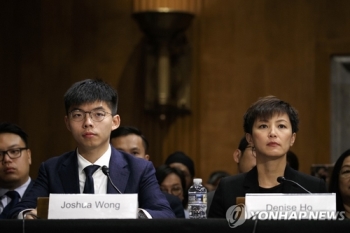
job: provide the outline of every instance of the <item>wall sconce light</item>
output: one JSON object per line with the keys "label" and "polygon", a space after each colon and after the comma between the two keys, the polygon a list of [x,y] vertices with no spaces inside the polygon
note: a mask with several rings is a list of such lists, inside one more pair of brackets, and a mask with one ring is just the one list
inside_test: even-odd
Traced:
{"label": "wall sconce light", "polygon": [[133,18],[137,21],[141,31],[145,34],[148,41],[148,47],[145,58],[145,109],[148,112],[158,114],[161,120],[165,120],[171,116],[190,113],[190,81],[191,59],[189,45],[184,32],[190,25],[194,15],[198,0],[187,0],[183,1],[175,0],[134,0],[134,9]]}

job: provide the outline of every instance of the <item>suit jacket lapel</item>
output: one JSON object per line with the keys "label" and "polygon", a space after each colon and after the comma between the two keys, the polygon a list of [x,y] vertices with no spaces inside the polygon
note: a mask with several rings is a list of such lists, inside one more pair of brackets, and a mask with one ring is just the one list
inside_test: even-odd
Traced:
{"label": "suit jacket lapel", "polygon": [[23,194],[22,198],[25,196],[32,187],[34,183],[34,182],[32,179],[31,181]]}
{"label": "suit jacket lapel", "polygon": [[[118,189],[123,193],[125,192],[126,186],[129,178],[130,172],[127,166],[128,165],[121,153],[116,150],[112,147],[112,152],[109,164],[110,176],[113,182]],[[110,183],[111,182],[108,182],[107,189],[107,193],[118,193]]]}
{"label": "suit jacket lapel", "polygon": [[58,171],[59,176],[64,190],[64,193],[80,193],[79,181],[78,168],[78,164],[76,151],[72,152],[68,152],[70,153],[67,157],[65,161],[63,161]]}

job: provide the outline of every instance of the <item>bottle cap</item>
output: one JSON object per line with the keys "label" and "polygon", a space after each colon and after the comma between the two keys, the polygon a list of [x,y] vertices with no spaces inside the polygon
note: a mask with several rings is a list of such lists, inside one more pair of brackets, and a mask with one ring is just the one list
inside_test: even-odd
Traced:
{"label": "bottle cap", "polygon": [[193,183],[199,184],[202,183],[202,179],[200,178],[194,178],[193,181]]}

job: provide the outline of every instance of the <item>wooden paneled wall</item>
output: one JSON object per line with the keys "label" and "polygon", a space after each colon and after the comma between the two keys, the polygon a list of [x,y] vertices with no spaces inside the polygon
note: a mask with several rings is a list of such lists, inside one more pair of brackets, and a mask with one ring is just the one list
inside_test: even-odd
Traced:
{"label": "wooden paneled wall", "polygon": [[1,1],[0,13],[3,24],[0,29],[0,94],[0,120],[17,123],[30,134],[30,146],[33,152],[32,174],[35,178],[40,162],[76,147],[64,124],[63,94],[72,83],[87,78],[101,77],[117,89],[120,97],[119,111],[122,125],[133,125],[139,127],[150,141],[150,154],[155,166],[159,166],[172,151],[181,150],[194,159],[196,166],[196,175],[206,180],[211,172],[218,169],[236,173],[236,167],[232,159],[232,154],[243,134],[242,117],[248,106],[262,96],[274,95],[289,102],[300,112],[300,130],[292,150],[299,156],[301,171],[309,173],[311,163],[330,163],[330,56],[334,54],[350,54],[350,16],[348,12],[350,0],[285,0],[202,0],[200,12],[186,32],[191,48],[192,59],[191,88],[191,115],[177,117],[170,123],[162,122],[156,117],[143,112],[143,35],[132,16],[133,6],[131,0],[109,1],[79,0],[53,0],[44,1]]}

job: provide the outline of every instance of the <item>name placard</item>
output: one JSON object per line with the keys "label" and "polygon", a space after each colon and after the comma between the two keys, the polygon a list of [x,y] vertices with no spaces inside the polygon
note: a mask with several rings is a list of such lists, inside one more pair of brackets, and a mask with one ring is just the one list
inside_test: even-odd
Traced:
{"label": "name placard", "polygon": [[137,219],[138,199],[138,194],[50,194],[48,214],[48,219]]}
{"label": "name placard", "polygon": [[336,211],[336,197],[335,193],[323,193],[321,194],[246,194],[245,203],[245,215],[246,219],[280,219],[291,220],[308,219],[312,220],[327,219],[336,219],[338,214]]}

